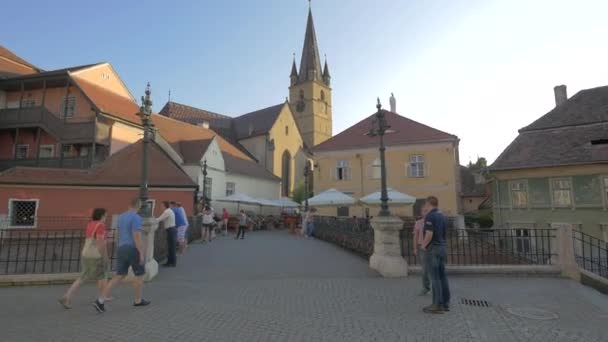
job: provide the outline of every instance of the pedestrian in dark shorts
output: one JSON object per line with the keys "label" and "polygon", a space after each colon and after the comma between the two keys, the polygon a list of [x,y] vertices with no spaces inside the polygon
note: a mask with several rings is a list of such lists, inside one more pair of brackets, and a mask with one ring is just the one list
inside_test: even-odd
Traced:
{"label": "pedestrian in dark shorts", "polygon": [[142,298],[143,286],[143,277],[145,273],[145,254],[144,247],[141,235],[142,229],[142,218],[136,213],[139,206],[139,200],[135,199],[130,204],[128,210],[119,216],[117,226],[118,240],[118,244],[116,268],[116,274],[104,289],[102,297],[94,302],[94,306],[98,312],[105,312],[104,302],[104,298],[109,298],[111,289],[124,279],[128,272],[131,267],[136,278],[133,280],[134,296],[134,300],[133,305],[137,307],[146,306],[151,302]]}
{"label": "pedestrian in dark shorts", "polygon": [[241,239],[244,239],[245,233],[246,228],[247,230],[247,225],[249,220],[245,212],[241,208],[239,216],[239,225],[237,234],[235,239],[239,239],[239,235]]}

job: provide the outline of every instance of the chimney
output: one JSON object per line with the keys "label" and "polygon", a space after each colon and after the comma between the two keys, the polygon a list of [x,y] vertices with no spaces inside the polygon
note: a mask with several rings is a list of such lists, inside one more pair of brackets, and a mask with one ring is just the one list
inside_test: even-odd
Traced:
{"label": "chimney", "polygon": [[389,100],[390,106],[390,111],[394,113],[396,113],[396,100],[393,93],[391,93],[391,96]]}
{"label": "chimney", "polygon": [[568,98],[567,96],[567,92],[566,85],[560,85],[554,87],[554,93],[555,97],[556,107],[566,102]]}

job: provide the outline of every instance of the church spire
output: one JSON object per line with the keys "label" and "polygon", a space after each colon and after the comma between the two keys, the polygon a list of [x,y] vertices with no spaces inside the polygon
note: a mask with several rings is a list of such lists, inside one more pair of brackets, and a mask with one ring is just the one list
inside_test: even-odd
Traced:
{"label": "church spire", "polygon": [[295,52],[293,55],[293,58],[291,72],[290,76],[291,84],[292,85],[296,84],[298,80],[298,73],[295,60]]}
{"label": "church spire", "polygon": [[322,76],[323,78],[323,82],[328,86],[330,86],[330,82],[331,78],[327,61],[327,56],[325,56],[325,62]]}
{"label": "church spire", "polygon": [[322,76],[321,71],[321,67],[319,53],[311,8],[309,6],[309,10],[305,37],[301,59],[300,65],[299,76],[298,80],[301,82],[306,81],[320,80]]}

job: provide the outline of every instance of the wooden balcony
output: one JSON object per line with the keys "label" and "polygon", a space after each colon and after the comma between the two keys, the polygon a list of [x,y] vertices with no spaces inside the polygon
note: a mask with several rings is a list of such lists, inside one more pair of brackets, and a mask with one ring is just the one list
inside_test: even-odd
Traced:
{"label": "wooden balcony", "polygon": [[95,125],[95,121],[72,123],[61,119],[44,107],[33,107],[29,108],[0,109],[0,128],[12,128],[39,127],[43,129],[63,143],[92,142],[94,138]]}
{"label": "wooden balcony", "polygon": [[54,158],[26,159],[0,159],[0,171],[6,170],[16,166],[35,167],[56,168],[85,169],[89,168],[95,163],[99,163],[103,161],[103,157],[101,156],[95,158],[93,161],[90,155],[84,157],[76,157]]}

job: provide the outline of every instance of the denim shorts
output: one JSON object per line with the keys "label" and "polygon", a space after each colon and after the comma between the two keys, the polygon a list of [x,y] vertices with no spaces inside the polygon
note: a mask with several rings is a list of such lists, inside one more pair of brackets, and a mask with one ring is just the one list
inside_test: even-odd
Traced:
{"label": "denim shorts", "polygon": [[118,247],[117,255],[116,274],[122,276],[127,274],[130,266],[133,270],[133,274],[136,276],[141,276],[145,274],[145,266],[140,263],[140,257],[139,252],[135,246],[127,245]]}

